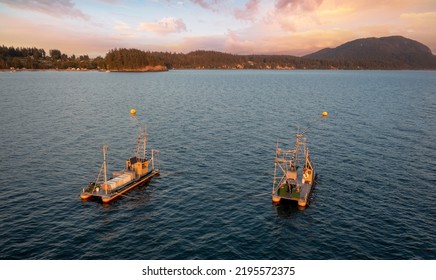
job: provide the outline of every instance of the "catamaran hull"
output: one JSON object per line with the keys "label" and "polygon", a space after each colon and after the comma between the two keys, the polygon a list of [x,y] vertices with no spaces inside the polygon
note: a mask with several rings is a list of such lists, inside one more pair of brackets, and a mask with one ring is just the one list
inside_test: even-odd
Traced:
{"label": "catamaran hull", "polygon": [[[300,185],[300,191],[297,192],[294,188],[293,190],[288,190],[286,184],[281,185],[272,195],[272,202],[274,203],[278,203],[286,201],[291,202],[297,202],[299,206],[304,207],[308,206],[310,196],[315,186],[315,179],[313,182]],[[316,179],[316,174],[315,177]]]}

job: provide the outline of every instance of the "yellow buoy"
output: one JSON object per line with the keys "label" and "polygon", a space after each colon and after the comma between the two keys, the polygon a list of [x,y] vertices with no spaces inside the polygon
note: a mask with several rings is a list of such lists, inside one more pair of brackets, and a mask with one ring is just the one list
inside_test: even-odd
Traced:
{"label": "yellow buoy", "polygon": [[326,111],[322,112],[322,116],[325,117],[329,116],[328,115],[328,113],[329,112]]}
{"label": "yellow buoy", "polygon": [[131,115],[135,115],[136,114],[136,110],[135,109],[131,109],[130,112]]}

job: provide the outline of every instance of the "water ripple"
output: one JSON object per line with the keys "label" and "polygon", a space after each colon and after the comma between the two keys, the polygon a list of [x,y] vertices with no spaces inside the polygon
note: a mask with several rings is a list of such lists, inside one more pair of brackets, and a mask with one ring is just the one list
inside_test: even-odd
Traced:
{"label": "water ripple", "polygon": [[[436,193],[436,101],[436,81],[434,72],[377,71],[172,71],[167,73],[99,73],[33,72],[5,73],[1,74],[0,133],[0,193],[3,201],[0,205],[0,259],[435,259]],[[161,175],[148,184],[133,190],[109,205],[80,201],[78,194],[87,181],[93,180],[101,163],[101,144],[109,144],[109,170],[123,169],[124,159],[130,155],[138,131],[126,112],[133,107],[137,109],[139,118],[148,126],[149,146],[160,149]],[[270,194],[276,141],[292,144],[293,132],[308,126],[309,145],[319,175],[318,182],[309,207],[302,211],[296,205],[272,205]],[[319,118],[321,111],[329,111],[329,119]]]}

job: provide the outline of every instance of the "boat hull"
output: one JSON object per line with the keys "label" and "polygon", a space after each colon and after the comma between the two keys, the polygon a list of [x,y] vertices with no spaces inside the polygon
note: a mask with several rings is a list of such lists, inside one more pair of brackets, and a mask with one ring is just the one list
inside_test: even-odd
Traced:
{"label": "boat hull", "polygon": [[92,198],[92,194],[88,192],[82,192],[80,195],[80,196],[82,200],[86,200],[90,198],[91,196]]}
{"label": "boat hull", "polygon": [[112,201],[137,186],[141,185],[146,182],[159,175],[159,170],[153,170],[141,176],[139,179],[130,182],[113,190],[109,193],[106,193],[102,190],[95,192],[91,193],[84,190],[79,196],[84,200],[86,200],[91,198],[95,198],[100,200],[104,203],[108,203]]}

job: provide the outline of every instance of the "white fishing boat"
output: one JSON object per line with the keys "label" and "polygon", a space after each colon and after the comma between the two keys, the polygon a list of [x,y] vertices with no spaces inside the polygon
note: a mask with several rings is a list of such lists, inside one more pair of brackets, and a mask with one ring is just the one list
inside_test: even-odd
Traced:
{"label": "white fishing boat", "polygon": [[139,128],[138,139],[135,155],[126,160],[126,165],[123,171],[113,172],[113,177],[108,180],[107,177],[107,153],[108,147],[105,143],[103,146],[103,163],[95,181],[90,182],[88,186],[82,190],[80,197],[84,200],[95,198],[105,203],[107,203],[120,196],[133,188],[146,182],[159,174],[158,157],[159,151],[152,149],[150,158],[147,157],[147,151],[146,147],[147,143],[147,136],[145,127],[142,127],[136,117],[136,112],[133,108],[130,112],[133,118],[137,123]]}

